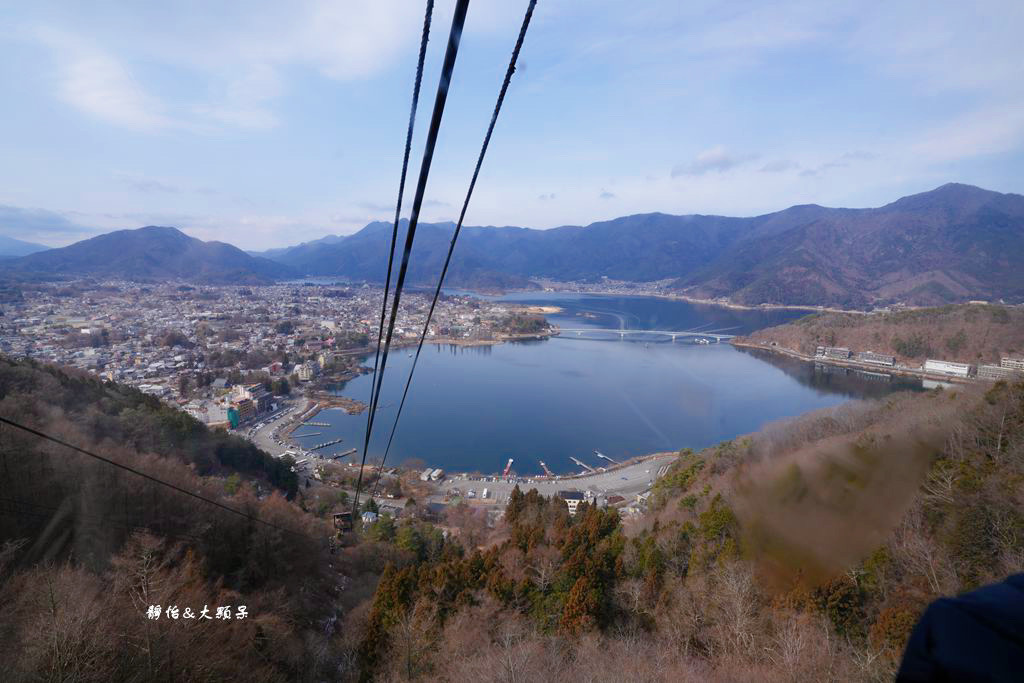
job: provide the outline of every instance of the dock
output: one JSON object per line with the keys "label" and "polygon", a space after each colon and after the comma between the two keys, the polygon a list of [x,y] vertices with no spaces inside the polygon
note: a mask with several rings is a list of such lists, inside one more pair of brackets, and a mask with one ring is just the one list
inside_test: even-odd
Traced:
{"label": "dock", "polygon": [[301,434],[291,434],[292,437],[297,438],[301,438],[314,436],[318,436],[322,434],[322,432],[313,432],[315,433]]}
{"label": "dock", "polygon": [[594,454],[599,458],[605,459],[613,464],[618,465],[620,463],[607,456],[600,452],[594,449]]}
{"label": "dock", "polygon": [[343,441],[343,439],[340,438],[332,440],[314,446],[309,449],[311,451],[319,450],[328,446],[334,445]]}
{"label": "dock", "polygon": [[353,454],[357,452],[357,448],[352,448],[344,452],[336,454],[330,457],[334,459],[339,459]]}
{"label": "dock", "polygon": [[584,468],[591,473],[597,473],[596,469],[579,460],[574,457],[570,457],[570,461],[571,460],[576,464]]}
{"label": "dock", "polygon": [[540,464],[546,475],[546,476],[550,477],[554,477],[555,476],[548,467],[543,461],[540,461]]}
{"label": "dock", "polygon": [[329,423],[308,421],[302,423],[302,426],[308,426],[327,427],[331,426]]}

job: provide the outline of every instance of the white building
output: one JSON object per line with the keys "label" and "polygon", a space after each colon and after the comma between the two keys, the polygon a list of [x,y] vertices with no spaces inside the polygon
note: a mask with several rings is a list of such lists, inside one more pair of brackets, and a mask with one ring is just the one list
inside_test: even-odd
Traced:
{"label": "white building", "polygon": [[559,491],[557,495],[565,501],[571,516],[575,516],[580,503],[584,501],[584,494],[579,491]]}
{"label": "white building", "polygon": [[1024,358],[1001,358],[1001,367],[1020,371],[1024,371]]}
{"label": "white building", "polygon": [[1011,380],[1019,376],[1020,372],[1012,368],[992,365],[979,365],[977,369],[977,375],[978,379],[994,381],[1003,380]]}
{"label": "white building", "polygon": [[961,377],[968,377],[971,372],[971,367],[969,364],[939,360],[929,359],[925,363],[924,368],[925,372]]}
{"label": "white building", "polygon": [[307,362],[297,367],[297,374],[300,381],[310,381],[316,376],[316,366],[312,363]]}
{"label": "white building", "polygon": [[222,403],[214,401],[192,401],[183,408],[191,416],[207,425],[223,423],[228,421],[227,406]]}

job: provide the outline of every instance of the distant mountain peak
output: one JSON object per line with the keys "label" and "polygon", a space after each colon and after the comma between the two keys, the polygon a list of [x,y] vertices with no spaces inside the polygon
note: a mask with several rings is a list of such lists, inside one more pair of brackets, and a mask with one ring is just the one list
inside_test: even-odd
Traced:
{"label": "distant mountain peak", "polygon": [[969,184],[950,182],[930,190],[906,196],[886,206],[919,206],[924,207],[930,204],[939,205],[947,205],[962,204],[966,206],[975,206],[979,203],[1006,198],[1020,197],[1020,195],[1002,193],[985,189]]}
{"label": "distant mountain peak", "polygon": [[0,257],[5,258],[19,257],[47,250],[52,248],[44,245],[20,240],[2,235],[0,235]]}
{"label": "distant mountain peak", "polygon": [[121,230],[93,237],[65,247],[29,255],[4,263],[5,271],[66,276],[82,275],[131,279],[176,279],[225,284],[249,284],[271,281],[294,274],[288,267],[266,259],[251,256],[231,245],[220,242],[206,242],[187,235],[177,228],[166,226],[147,226],[137,229]]}

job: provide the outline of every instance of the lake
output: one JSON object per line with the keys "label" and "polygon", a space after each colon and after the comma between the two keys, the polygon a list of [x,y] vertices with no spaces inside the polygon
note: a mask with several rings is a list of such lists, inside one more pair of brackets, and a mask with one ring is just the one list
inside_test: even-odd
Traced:
{"label": "lake", "polygon": [[[472,347],[425,345],[388,460],[393,465],[414,460],[450,471],[500,472],[511,457],[519,475],[542,474],[541,460],[555,473],[579,471],[570,456],[597,467],[596,450],[615,459],[687,447],[698,449],[757,430],[767,422],[842,403],[854,398],[882,396],[893,391],[920,389],[920,381],[863,376],[769,354],[736,349],[727,344],[670,343],[664,336],[619,339],[619,334],[593,331],[534,341]],[[546,316],[564,329],[692,330],[739,334],[794,319],[807,313],[787,310],[735,310],[659,298],[553,293],[522,293],[489,299],[560,307],[563,312]],[[412,359],[407,348],[391,351],[368,459],[381,458]],[[333,408],[315,418],[332,426],[296,430],[321,433],[298,441],[306,446],[341,437],[344,442],[325,451],[362,448],[367,414],[355,416]],[[372,375],[363,375],[347,383],[339,393],[368,403]]]}

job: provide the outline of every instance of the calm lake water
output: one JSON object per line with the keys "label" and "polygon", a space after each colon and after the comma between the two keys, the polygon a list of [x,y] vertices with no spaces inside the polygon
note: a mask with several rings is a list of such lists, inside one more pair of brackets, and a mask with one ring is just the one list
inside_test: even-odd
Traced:
{"label": "calm lake water", "polygon": [[[595,449],[615,459],[686,447],[697,449],[753,431],[768,422],[863,397],[921,388],[919,382],[848,374],[767,354],[746,352],[724,344],[669,343],[664,336],[620,342],[617,334],[593,332],[535,341],[480,347],[425,345],[388,461],[397,464],[413,459],[450,471],[500,472],[510,457],[518,474],[541,474],[540,460],[558,474],[579,470],[570,457],[598,466]],[[558,306],[564,310],[547,318],[564,328],[592,328],[714,331],[737,335],[802,316],[797,311],[740,311],[647,297],[529,293],[497,298],[521,303]],[[381,457],[412,359],[405,348],[391,353],[369,455],[370,460]],[[327,410],[315,419],[333,426],[300,428],[297,432],[321,432],[300,440],[306,447],[338,437],[344,442],[325,451],[361,448],[367,415],[350,416],[339,410]],[[349,382],[339,393],[368,403],[372,376],[363,375]]]}

